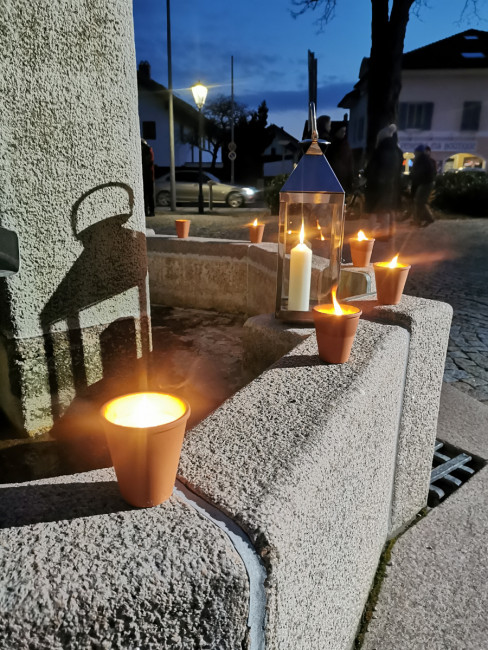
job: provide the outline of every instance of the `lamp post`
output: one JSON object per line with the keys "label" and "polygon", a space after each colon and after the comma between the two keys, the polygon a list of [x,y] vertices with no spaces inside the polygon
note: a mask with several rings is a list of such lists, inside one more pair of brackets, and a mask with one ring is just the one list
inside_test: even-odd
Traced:
{"label": "lamp post", "polygon": [[202,111],[207,95],[207,88],[199,82],[191,88],[195,103],[199,112],[199,138],[198,136],[199,144],[199,184],[198,207],[198,213],[203,215],[204,211],[203,193],[202,182],[202,149],[203,127],[203,120]]}

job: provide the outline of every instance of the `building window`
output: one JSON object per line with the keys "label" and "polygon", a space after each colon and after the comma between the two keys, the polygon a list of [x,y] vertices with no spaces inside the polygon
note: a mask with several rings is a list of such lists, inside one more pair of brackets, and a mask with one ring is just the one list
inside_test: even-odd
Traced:
{"label": "building window", "polygon": [[426,130],[430,130],[431,126],[434,104],[431,102],[424,102],[422,103],[400,103],[399,112],[399,129],[402,130],[411,129]]}
{"label": "building window", "polygon": [[477,131],[479,127],[481,110],[482,105],[481,101],[466,101],[463,105],[463,110],[461,123],[461,127],[460,127],[462,131]]}
{"label": "building window", "polygon": [[142,121],[142,138],[146,140],[156,140],[156,121]]}

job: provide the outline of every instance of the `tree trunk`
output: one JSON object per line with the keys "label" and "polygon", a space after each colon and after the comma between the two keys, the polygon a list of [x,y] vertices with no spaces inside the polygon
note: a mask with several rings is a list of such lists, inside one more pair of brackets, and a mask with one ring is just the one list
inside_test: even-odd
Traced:
{"label": "tree trunk", "polygon": [[388,124],[396,122],[397,116],[398,100],[401,88],[402,59],[405,35],[409,16],[409,12],[414,0],[394,0],[390,13],[388,0],[371,0],[372,10],[372,42],[368,74],[367,143],[367,155],[369,156],[374,148],[378,131]]}

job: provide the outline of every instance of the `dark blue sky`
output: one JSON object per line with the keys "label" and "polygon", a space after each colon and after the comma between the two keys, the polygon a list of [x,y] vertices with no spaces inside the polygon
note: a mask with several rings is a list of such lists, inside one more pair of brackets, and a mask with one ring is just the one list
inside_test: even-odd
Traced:
{"label": "dark blue sky", "polygon": [[[308,84],[307,49],[313,51],[318,61],[318,114],[327,113],[337,120],[345,113],[335,105],[357,80],[361,58],[369,55],[370,43],[371,0],[339,0],[335,18],[319,33],[317,29],[315,12],[308,12],[295,20],[291,15],[289,0],[171,0],[173,71],[173,84],[176,94],[193,104],[189,89],[198,79],[210,87],[208,98],[221,94],[230,95],[230,57],[234,56],[235,99],[254,109],[264,98],[270,108],[269,119],[299,138],[307,112]],[[153,79],[167,86],[166,25],[166,0],[133,0],[137,62],[147,60],[151,63]],[[405,52],[472,27],[488,31],[488,20],[479,22],[468,16],[459,23],[463,0],[430,0],[429,6],[421,8],[420,17],[411,16],[407,31]],[[488,19],[486,4],[482,16]]]}

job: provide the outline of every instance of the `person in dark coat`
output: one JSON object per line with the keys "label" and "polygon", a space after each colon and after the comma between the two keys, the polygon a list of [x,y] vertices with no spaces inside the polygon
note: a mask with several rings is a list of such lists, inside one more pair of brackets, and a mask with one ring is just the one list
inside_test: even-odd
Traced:
{"label": "person in dark coat", "polygon": [[415,156],[410,173],[411,181],[411,194],[413,201],[413,218],[414,224],[420,227],[425,227],[434,221],[430,208],[428,204],[429,198],[434,186],[435,176],[436,172],[433,163],[435,164],[426,151],[424,145],[419,145],[415,150]]}
{"label": "person in dark coat", "polygon": [[154,185],[154,155],[152,149],[144,139],[141,139],[142,170],[143,174],[143,186],[144,198],[145,216],[155,216]]}
{"label": "person in dark coat", "polygon": [[346,137],[346,126],[341,126],[333,133],[331,143],[326,151],[326,157],[342,187],[346,193],[352,192],[353,178],[353,154]]}
{"label": "person in dark coat", "polygon": [[366,184],[365,196],[366,202],[366,210],[371,216],[369,223],[373,231],[379,219],[380,230],[376,237],[381,240],[388,240],[393,233],[395,214],[400,209],[401,176],[403,167],[403,154],[398,145],[397,130],[395,125],[391,124],[383,129],[378,133],[376,147],[365,170]]}

